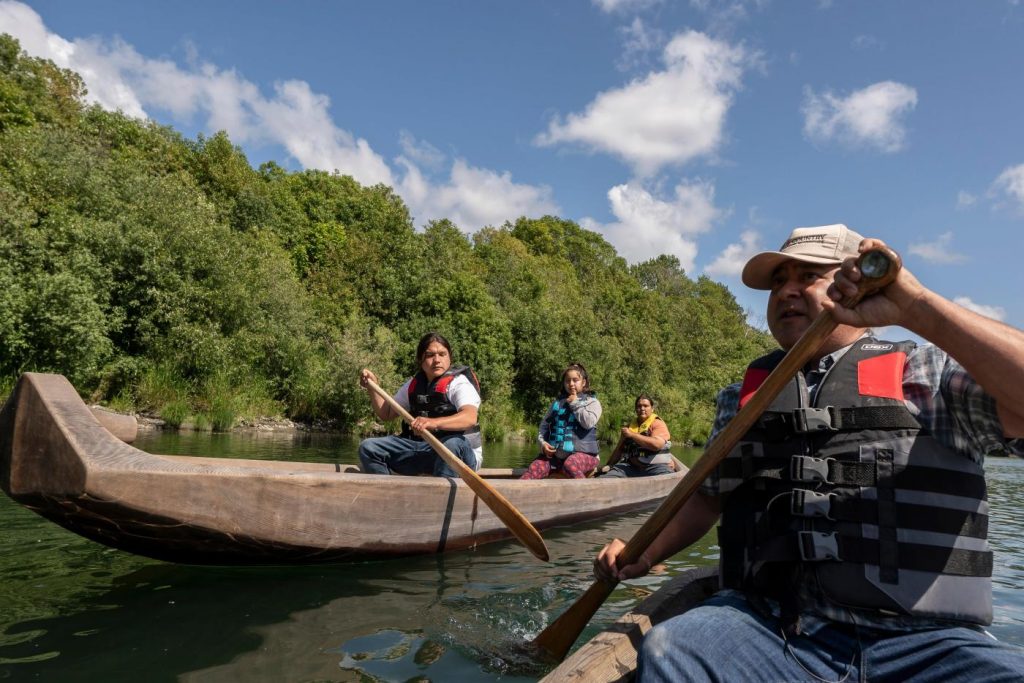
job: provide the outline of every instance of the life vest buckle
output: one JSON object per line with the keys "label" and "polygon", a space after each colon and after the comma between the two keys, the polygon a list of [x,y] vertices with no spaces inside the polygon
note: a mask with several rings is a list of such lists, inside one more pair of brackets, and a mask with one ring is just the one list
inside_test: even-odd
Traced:
{"label": "life vest buckle", "polygon": [[806,562],[815,561],[840,560],[837,535],[833,532],[801,531],[797,533],[798,546],[801,559]]}
{"label": "life vest buckle", "polygon": [[824,518],[836,521],[831,515],[831,507],[835,494],[823,493],[802,489],[793,489],[791,499],[791,513],[795,516],[805,517]]}
{"label": "life vest buckle", "polygon": [[829,476],[831,465],[835,460],[831,458],[816,458],[808,456],[795,456],[791,458],[790,467],[790,480],[795,481],[806,482],[829,483]]}
{"label": "life vest buckle", "polygon": [[822,431],[836,431],[834,416],[836,410],[831,406],[823,408],[798,408],[793,411],[793,430],[797,433],[812,433]]}

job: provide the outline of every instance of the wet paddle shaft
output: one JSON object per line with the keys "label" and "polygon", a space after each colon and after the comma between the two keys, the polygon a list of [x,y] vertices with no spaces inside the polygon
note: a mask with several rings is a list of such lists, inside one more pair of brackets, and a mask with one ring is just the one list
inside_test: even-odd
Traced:
{"label": "wet paddle shaft", "polygon": [[[829,311],[824,311],[814,321],[745,405],[728,424],[659,507],[626,544],[618,559],[619,566],[627,566],[636,562],[704,481],[731,451],[796,373],[813,358],[827,338],[838,325]],[[539,655],[561,661],[584,628],[615,587],[617,581],[596,580],[586,592],[564,613],[536,637],[532,643]],[[844,307],[851,308],[867,296],[882,289],[894,280],[902,265],[899,256],[887,247],[864,252],[857,261],[862,274],[857,293],[841,302]]]}
{"label": "wet paddle shaft", "polygon": [[[538,558],[545,561],[550,557],[543,538],[522,513],[516,508],[501,494],[486,482],[471,468],[456,456],[435,436],[429,432],[423,430],[420,435],[430,444],[435,451],[451,468],[455,470],[467,485],[492,511],[506,526],[518,540]],[[367,379],[366,383],[371,389],[387,402],[389,406],[410,425],[415,418],[372,380]]]}

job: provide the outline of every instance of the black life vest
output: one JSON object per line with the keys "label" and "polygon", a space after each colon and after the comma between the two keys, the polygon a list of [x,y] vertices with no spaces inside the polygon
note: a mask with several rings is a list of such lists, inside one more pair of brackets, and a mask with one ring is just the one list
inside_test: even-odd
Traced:
{"label": "black life vest", "polygon": [[[459,376],[465,376],[480,394],[480,386],[478,378],[468,366],[452,366],[444,373],[432,381],[428,380],[422,369],[416,373],[410,382],[407,394],[410,407],[409,412],[415,417],[444,417],[458,413],[458,408],[447,399],[447,391],[452,381]],[[463,431],[439,430],[432,433],[440,439],[456,434],[462,434],[474,449],[481,447],[482,442],[478,423]],[[402,436],[416,440],[421,440],[411,429],[408,424],[403,423]]]}
{"label": "black life vest", "polygon": [[[987,543],[988,503],[982,465],[941,445],[922,428],[903,402],[903,369],[913,342],[892,343],[865,337],[854,344],[825,374],[811,403],[805,376],[799,372],[720,466],[722,510],[720,532],[722,586],[741,588],[784,601],[798,594],[880,614],[898,614],[988,624],[992,618],[991,589],[992,556]],[[741,389],[741,406],[785,355],[779,350],[750,364]]]}

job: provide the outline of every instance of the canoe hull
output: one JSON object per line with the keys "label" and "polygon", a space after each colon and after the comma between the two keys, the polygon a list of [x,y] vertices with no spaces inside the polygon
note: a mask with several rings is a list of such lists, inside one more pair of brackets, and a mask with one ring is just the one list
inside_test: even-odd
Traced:
{"label": "canoe hull", "polygon": [[[0,485],[10,497],[75,533],[116,548],[162,560],[193,564],[240,565],[329,563],[459,550],[512,537],[505,527],[462,481],[442,478],[365,475],[332,464],[241,460],[150,455],[118,440],[102,427],[64,377],[29,373],[22,378],[0,415]],[[686,471],[652,478],[522,481],[509,477],[488,480],[539,529],[578,522],[646,506],[667,495]]]}

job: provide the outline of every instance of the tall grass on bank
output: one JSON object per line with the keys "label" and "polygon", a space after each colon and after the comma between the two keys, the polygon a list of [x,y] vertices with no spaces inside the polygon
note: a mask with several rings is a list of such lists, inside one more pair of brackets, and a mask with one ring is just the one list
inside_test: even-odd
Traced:
{"label": "tall grass on bank", "polygon": [[194,383],[180,377],[167,365],[156,365],[143,372],[136,392],[134,402],[137,409],[155,412],[169,427],[179,427],[190,422],[197,430],[229,431],[239,418],[278,417],[282,415],[282,405],[273,399],[264,383],[257,380],[242,382],[236,381],[226,372],[216,373],[197,387]]}

